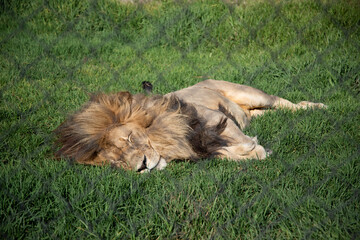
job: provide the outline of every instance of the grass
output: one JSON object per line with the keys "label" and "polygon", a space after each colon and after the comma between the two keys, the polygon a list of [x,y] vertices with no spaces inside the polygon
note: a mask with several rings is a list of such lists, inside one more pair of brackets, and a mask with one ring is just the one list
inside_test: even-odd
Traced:
{"label": "grass", "polygon": [[[0,6],[0,83],[1,89],[0,120],[0,233],[2,238],[19,239],[53,238],[126,239],[180,238],[185,239],[298,239],[303,238],[326,239],[356,239],[360,233],[359,179],[360,172],[359,142],[359,116],[360,6],[357,1],[248,1],[237,4],[215,1],[155,1],[145,4],[123,4],[114,0],[90,1],[5,1]],[[255,119],[245,133],[252,136],[257,135],[260,143],[274,152],[268,160],[237,162],[204,159],[198,163],[174,162],[163,171],[141,175],[107,167],[99,168],[75,165],[65,161],[53,161],[52,156],[53,130],[62,122],[67,114],[75,110],[88,99],[88,93],[101,91],[112,92],[126,89],[134,93],[141,91],[141,82],[145,80],[153,83],[155,92],[161,94],[188,86],[209,77],[250,85],[295,102],[305,100],[324,102],[330,107],[326,110],[312,110],[295,112],[277,111]]]}

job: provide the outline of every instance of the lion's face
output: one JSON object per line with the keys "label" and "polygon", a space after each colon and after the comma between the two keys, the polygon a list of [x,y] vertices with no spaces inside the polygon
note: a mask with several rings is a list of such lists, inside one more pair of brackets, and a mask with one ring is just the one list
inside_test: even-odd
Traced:
{"label": "lion's face", "polygon": [[140,172],[146,172],[152,169],[162,169],[166,166],[166,162],[153,147],[149,138],[146,132],[146,129],[135,123],[127,123],[127,124],[113,128],[105,137],[103,140],[103,147],[98,156],[104,158],[114,166],[130,170],[134,170]]}
{"label": "lion's face", "polygon": [[121,92],[114,94],[101,94],[93,96],[84,107],[72,115],[56,129],[58,150],[55,155],[72,159],[79,163],[85,164],[98,165],[110,164],[115,167],[142,172],[146,172],[155,169],[160,170],[166,167],[167,163],[174,159],[193,159],[198,156],[193,150],[189,140],[191,128],[188,124],[189,118],[180,112],[180,103],[176,98],[154,97],[147,97],[140,95],[133,96],[127,92]]}

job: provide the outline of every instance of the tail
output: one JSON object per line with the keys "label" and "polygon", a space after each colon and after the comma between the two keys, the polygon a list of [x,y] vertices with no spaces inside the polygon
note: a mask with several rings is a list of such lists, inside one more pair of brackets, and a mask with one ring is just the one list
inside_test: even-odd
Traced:
{"label": "tail", "polygon": [[146,94],[151,94],[152,92],[153,87],[151,83],[148,81],[143,81],[142,83],[142,87]]}

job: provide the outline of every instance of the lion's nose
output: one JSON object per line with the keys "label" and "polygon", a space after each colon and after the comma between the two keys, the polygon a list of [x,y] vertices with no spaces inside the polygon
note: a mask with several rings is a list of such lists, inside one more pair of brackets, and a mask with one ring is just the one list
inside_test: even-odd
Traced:
{"label": "lion's nose", "polygon": [[146,163],[147,165],[147,158],[145,154],[143,160],[141,167],[136,171],[139,172],[140,172],[147,169]]}

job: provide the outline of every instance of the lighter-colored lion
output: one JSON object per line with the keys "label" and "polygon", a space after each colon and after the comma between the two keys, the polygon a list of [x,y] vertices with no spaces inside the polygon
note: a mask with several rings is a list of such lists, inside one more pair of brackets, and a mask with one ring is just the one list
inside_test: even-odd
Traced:
{"label": "lighter-colored lion", "polygon": [[203,158],[224,158],[233,160],[254,159],[264,159],[271,153],[258,144],[256,137],[252,138],[244,134],[241,130],[249,124],[251,117],[258,116],[269,110],[279,108],[286,108],[294,110],[312,107],[322,108],[327,106],[321,103],[314,103],[305,101],[295,104],[285,99],[267,94],[260,90],[251,87],[223,81],[211,80],[205,80],[193,86],[161,96],[152,96],[148,97],[142,94],[131,95],[128,91],[109,95],[101,94],[92,97],[79,111],[72,115],[62,124],[55,131],[57,135],[57,142],[60,147],[56,154],[59,157],[66,157],[84,164],[99,165],[110,164],[116,167],[143,172],[149,171],[153,169],[163,169],[171,160],[195,160]]}

